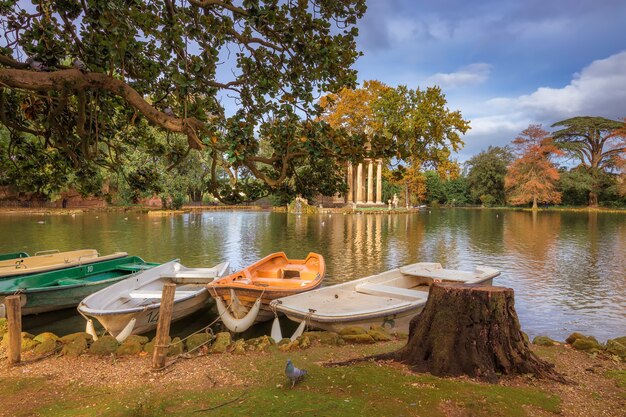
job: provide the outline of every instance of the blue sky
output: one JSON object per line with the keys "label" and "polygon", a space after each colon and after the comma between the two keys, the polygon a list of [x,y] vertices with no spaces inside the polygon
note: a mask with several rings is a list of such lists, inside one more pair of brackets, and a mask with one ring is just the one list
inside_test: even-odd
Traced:
{"label": "blue sky", "polygon": [[472,129],[464,138],[466,145],[457,157],[461,162],[491,145],[505,145],[530,124],[542,124],[547,128],[556,121],[579,115],[590,115],[618,119],[626,117],[626,0],[502,0],[498,1],[454,0],[367,0],[368,11],[359,24],[358,47],[364,54],[355,65],[359,72],[359,81],[377,79],[393,86],[405,84],[412,88],[440,85],[447,97],[450,109],[461,110],[465,118],[471,120]]}

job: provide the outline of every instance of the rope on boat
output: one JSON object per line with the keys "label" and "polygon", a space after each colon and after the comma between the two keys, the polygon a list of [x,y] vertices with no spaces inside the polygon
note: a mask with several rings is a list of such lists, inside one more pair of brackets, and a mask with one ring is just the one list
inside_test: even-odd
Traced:
{"label": "rope on boat", "polygon": [[[196,331],[174,343],[170,343],[164,346],[159,345],[159,347],[169,347],[181,343],[189,338],[194,335],[204,331],[211,334],[211,338],[188,351],[188,352],[176,355],[170,362],[165,364],[162,368],[155,369],[154,371],[160,371],[176,363],[180,358],[187,359],[191,358],[190,354],[201,347],[206,345],[211,342],[215,337],[214,333],[211,327],[221,319],[222,314],[219,314],[217,318],[208,325]],[[232,300],[231,302],[227,308],[230,308],[232,304]]]}
{"label": "rope on boat", "polygon": [[215,292],[211,295],[215,298],[218,310],[223,323],[230,331],[238,333],[245,331],[254,324],[259,313],[263,297],[266,290],[264,287],[259,296],[252,306],[247,312],[243,318],[239,319],[237,312],[233,309],[242,308],[242,306],[235,292],[231,288],[231,302],[229,306],[225,307],[221,297]]}

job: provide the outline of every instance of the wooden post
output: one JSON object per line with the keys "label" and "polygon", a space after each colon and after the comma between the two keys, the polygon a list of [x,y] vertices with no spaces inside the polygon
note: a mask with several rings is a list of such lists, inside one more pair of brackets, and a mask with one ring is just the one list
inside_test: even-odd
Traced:
{"label": "wooden post", "polygon": [[152,369],[160,369],[164,367],[168,349],[168,339],[176,287],[176,283],[166,283],[163,287],[157,329],[152,361]]}
{"label": "wooden post", "polygon": [[8,327],[9,346],[8,347],[8,358],[10,364],[16,364],[20,362],[21,358],[21,333],[22,329],[21,304],[21,300],[19,295],[12,296],[5,297],[4,303],[6,308]]}

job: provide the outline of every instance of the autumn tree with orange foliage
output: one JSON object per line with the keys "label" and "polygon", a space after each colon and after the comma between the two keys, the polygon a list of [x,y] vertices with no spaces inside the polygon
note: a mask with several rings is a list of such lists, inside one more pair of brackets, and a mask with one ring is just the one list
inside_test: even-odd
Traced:
{"label": "autumn tree with orange foliage", "polygon": [[[409,194],[414,194],[420,201],[424,195],[424,176],[422,170],[426,168],[434,169],[442,175],[455,170],[455,164],[450,160],[451,152],[459,150],[463,145],[461,137],[469,128],[469,122],[464,119],[459,111],[452,111],[447,108],[447,100],[439,87],[430,87],[424,90],[418,89],[410,89],[406,86],[390,87],[376,80],[365,81],[361,89],[342,89],[339,93],[325,96],[320,100],[321,118],[333,128],[344,131],[341,146],[353,158],[347,158],[354,163],[361,162],[363,157],[380,158],[397,163],[397,167],[392,174],[384,176],[393,183],[405,187],[406,203],[410,201]],[[362,151],[364,146],[366,150],[365,156]]]}
{"label": "autumn tree with orange foliage", "polygon": [[533,202],[532,209],[536,210],[538,201],[549,203],[560,203],[562,194],[556,190],[559,173],[556,167],[551,161],[551,156],[561,154],[560,150],[555,146],[548,132],[542,129],[541,125],[530,125],[512,142],[515,150],[519,157],[510,165],[505,180],[505,187],[509,204],[520,205]]}

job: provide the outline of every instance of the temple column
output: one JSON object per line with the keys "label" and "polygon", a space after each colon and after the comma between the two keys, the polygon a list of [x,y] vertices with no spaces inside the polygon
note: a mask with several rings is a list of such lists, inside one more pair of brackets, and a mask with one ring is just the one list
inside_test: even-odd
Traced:
{"label": "temple column", "polygon": [[377,169],[377,178],[376,199],[376,204],[383,204],[382,199],[382,160],[378,160]]}
{"label": "temple column", "polygon": [[358,203],[362,204],[363,202],[363,164],[359,162],[357,170],[357,180],[356,193],[357,191],[356,200],[357,205]]}
{"label": "temple column", "polygon": [[371,204],[374,203],[374,198],[373,177],[373,160],[370,159],[368,165],[367,189],[367,204]]}
{"label": "temple column", "polygon": [[347,173],[347,202],[350,203],[354,201],[353,194],[353,171],[352,164],[348,162]]}

